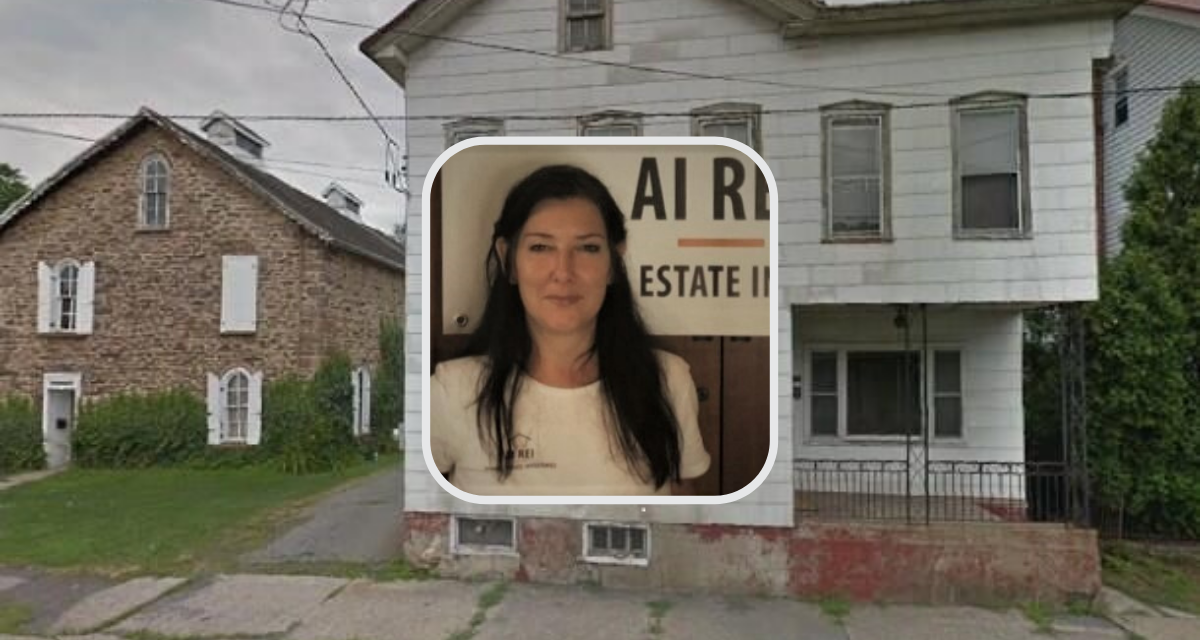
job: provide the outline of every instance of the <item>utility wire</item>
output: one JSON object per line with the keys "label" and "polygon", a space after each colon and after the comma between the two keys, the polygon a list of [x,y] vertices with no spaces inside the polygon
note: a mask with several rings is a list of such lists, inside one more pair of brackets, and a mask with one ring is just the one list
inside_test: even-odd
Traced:
{"label": "utility wire", "polygon": [[[478,114],[466,113],[361,116],[353,115],[269,114],[253,114],[230,116],[242,121],[309,123],[315,122],[326,123],[336,122],[353,123],[383,121],[449,121],[467,119],[493,119],[513,121],[572,121],[583,117],[596,116],[596,112],[551,114],[511,113]],[[1194,85],[1167,85],[1115,91],[1088,91],[1030,94],[1023,94],[1027,100],[1054,100],[1086,98],[1113,95],[1148,94],[1180,91]],[[78,119],[121,120],[133,117],[128,113],[102,112],[0,112],[0,119],[27,119],[66,120]],[[809,114],[827,111],[828,107],[815,106],[790,108],[768,108],[753,113],[765,115]],[[631,115],[643,118],[689,118],[696,115],[690,111],[630,111]],[[886,105],[891,111],[948,107],[948,101],[925,101],[903,104]],[[164,116],[176,120],[204,120],[211,114],[174,114]],[[747,114],[745,110],[731,109],[727,111],[711,111],[704,114],[714,116]]]}
{"label": "utility wire", "polygon": [[96,139],[73,134],[33,127],[4,123],[0,123],[0,129],[29,134],[60,138],[76,141],[89,142],[94,142]]}

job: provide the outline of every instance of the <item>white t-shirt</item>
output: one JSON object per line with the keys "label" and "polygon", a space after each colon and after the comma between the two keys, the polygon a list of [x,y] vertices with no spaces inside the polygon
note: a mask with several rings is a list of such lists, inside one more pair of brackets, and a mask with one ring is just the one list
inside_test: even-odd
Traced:
{"label": "white t-shirt", "polygon": [[[630,471],[604,418],[603,397],[600,382],[577,388],[549,387],[526,375],[514,406],[514,463],[511,475],[500,483],[490,451],[481,442],[477,425],[476,400],[484,361],[480,356],[446,361],[437,367],[431,383],[431,452],[439,472],[453,471],[450,481],[463,491],[478,495],[670,495],[670,482],[656,492],[652,481],[644,481]],[[664,370],[668,396],[680,427],[681,479],[696,478],[706,472],[711,462],[699,432],[697,394],[688,364],[680,357],[659,350],[656,354]]]}

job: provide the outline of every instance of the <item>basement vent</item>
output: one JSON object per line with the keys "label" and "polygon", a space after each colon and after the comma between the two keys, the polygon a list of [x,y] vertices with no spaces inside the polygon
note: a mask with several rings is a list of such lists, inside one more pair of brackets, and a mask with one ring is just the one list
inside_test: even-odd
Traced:
{"label": "basement vent", "polygon": [[455,516],[453,530],[452,551],[464,553],[489,553],[512,554],[516,552],[516,528],[514,519],[492,519],[461,517]]}
{"label": "basement vent", "polygon": [[615,524],[607,523],[586,523],[584,530],[585,561],[601,563],[648,565],[650,550],[650,531],[646,525]]}

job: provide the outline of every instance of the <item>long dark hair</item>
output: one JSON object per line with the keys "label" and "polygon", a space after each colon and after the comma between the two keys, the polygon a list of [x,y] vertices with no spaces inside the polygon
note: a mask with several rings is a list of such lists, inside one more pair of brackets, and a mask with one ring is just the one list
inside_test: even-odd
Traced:
{"label": "long dark hair", "polygon": [[[582,168],[556,164],[536,170],[511,189],[496,223],[487,260],[489,292],[482,321],[468,342],[464,355],[485,356],[486,363],[476,400],[479,436],[495,457],[500,480],[507,478],[513,469],[513,407],[529,365],[533,345],[518,287],[511,279],[519,236],[536,206],[549,199],[585,198],[599,209],[605,225],[612,266],[612,280],[597,316],[595,338],[588,356],[597,360],[602,393],[619,447],[630,470],[660,488],[669,480],[679,480],[680,457],[679,424],[667,396],[663,370],[653,351],[655,345],[639,313],[624,263],[616,248],[626,240],[625,217],[605,185]],[[496,242],[502,238],[510,249],[502,261]]]}

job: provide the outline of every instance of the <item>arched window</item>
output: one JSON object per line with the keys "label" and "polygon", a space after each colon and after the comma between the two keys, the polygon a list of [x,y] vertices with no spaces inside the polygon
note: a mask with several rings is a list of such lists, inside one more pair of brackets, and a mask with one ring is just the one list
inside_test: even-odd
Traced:
{"label": "arched window", "polygon": [[222,442],[246,442],[248,433],[250,398],[250,376],[244,371],[237,369],[226,374],[224,389],[222,424]]}
{"label": "arched window", "polygon": [[141,175],[140,224],[143,228],[161,229],[168,227],[169,203],[169,167],[166,161],[161,155],[156,154],[150,156],[143,161]]}
{"label": "arched window", "polygon": [[74,261],[64,261],[57,266],[55,272],[55,287],[53,291],[52,308],[52,317],[56,328],[61,331],[72,331],[76,329],[79,310],[79,283],[80,265]]}

